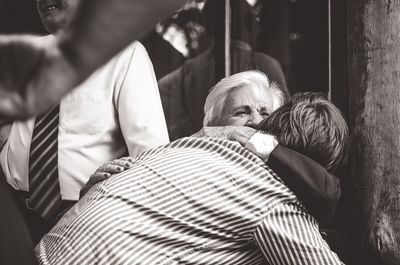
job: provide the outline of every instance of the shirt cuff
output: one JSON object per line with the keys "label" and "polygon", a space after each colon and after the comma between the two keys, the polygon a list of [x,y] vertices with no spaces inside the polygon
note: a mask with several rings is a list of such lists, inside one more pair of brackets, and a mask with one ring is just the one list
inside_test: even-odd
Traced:
{"label": "shirt cuff", "polygon": [[265,162],[267,162],[270,154],[278,144],[278,142],[274,136],[272,135],[267,134],[259,132],[256,132],[245,145],[245,148],[260,158]]}

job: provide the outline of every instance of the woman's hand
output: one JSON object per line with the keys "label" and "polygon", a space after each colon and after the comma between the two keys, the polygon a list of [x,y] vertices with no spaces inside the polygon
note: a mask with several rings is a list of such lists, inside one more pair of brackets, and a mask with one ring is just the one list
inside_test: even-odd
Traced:
{"label": "woman's hand", "polygon": [[99,182],[109,178],[111,175],[120,173],[132,167],[135,160],[131,157],[124,157],[108,162],[107,162],[100,167],[92,174],[87,182],[81,190],[80,193],[80,198],[84,196],[91,187]]}

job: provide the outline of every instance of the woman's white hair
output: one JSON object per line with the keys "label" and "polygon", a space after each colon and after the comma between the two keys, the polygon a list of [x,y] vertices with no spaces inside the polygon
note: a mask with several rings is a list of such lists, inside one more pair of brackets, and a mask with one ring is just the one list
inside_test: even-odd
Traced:
{"label": "woman's white hair", "polygon": [[259,71],[251,70],[238,73],[225,78],[219,81],[215,86],[211,88],[205,102],[204,109],[205,116],[203,122],[203,126],[219,126],[218,121],[220,120],[225,100],[230,91],[235,88],[246,87],[266,92],[268,88],[273,96],[273,108],[274,110],[282,105],[286,102],[285,96],[275,82],[270,82],[265,74]]}

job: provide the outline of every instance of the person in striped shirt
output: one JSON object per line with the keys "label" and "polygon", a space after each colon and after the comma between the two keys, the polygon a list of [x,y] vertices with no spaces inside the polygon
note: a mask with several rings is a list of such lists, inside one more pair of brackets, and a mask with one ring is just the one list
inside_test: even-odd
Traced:
{"label": "person in striped shirt", "polygon": [[[241,72],[222,79],[211,89],[204,106],[205,117],[203,123],[204,127],[197,133],[192,136],[197,137],[222,138],[237,141],[243,146],[258,156],[276,172],[308,209],[311,214],[323,225],[327,224],[334,212],[341,193],[339,179],[335,176],[330,174],[320,165],[313,160],[281,145],[277,145],[277,141],[273,138],[257,132],[256,129],[261,120],[289,100],[275,82],[270,82],[263,72],[251,70]],[[132,165],[132,158],[128,157],[107,162],[94,173],[81,191],[81,196],[94,184],[107,178],[112,174],[119,173]]]}
{"label": "person in striped shirt", "polygon": [[[318,223],[302,204],[293,191],[286,186],[280,177],[259,158],[236,142],[223,139],[187,137],[163,146],[146,151],[135,160],[133,167],[94,186],[60,221],[41,241],[36,249],[40,264],[262,264],[343,264],[323,239],[318,230]],[[292,101],[284,105],[261,122],[260,129],[275,135],[281,144],[315,158],[320,164],[332,171],[346,157],[348,132],[346,124],[339,111],[327,100],[319,94],[310,93],[293,97]]]}

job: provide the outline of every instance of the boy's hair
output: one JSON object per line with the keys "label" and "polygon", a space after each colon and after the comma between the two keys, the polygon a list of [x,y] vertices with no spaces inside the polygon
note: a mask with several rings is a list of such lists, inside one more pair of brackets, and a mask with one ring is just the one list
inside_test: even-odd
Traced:
{"label": "boy's hair", "polygon": [[229,93],[235,88],[244,87],[246,86],[253,90],[266,91],[270,90],[273,98],[274,109],[282,105],[285,101],[285,95],[274,82],[271,83],[268,79],[265,74],[259,71],[251,70],[234,74],[219,81],[210,91],[205,101],[204,110],[205,116],[203,122],[203,126],[217,126],[220,119],[225,100]]}
{"label": "boy's hair", "polygon": [[295,94],[292,98],[292,100],[278,109],[260,123],[259,129],[264,131],[277,137],[279,143],[289,148],[299,152],[318,162],[329,171],[334,171],[347,157],[349,141],[348,136],[348,127],[341,113],[323,94],[307,92]]}

